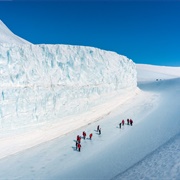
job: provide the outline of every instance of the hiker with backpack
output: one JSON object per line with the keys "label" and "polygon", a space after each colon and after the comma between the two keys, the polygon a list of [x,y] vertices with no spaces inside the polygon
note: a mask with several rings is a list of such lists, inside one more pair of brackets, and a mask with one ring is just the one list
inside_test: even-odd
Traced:
{"label": "hiker with backpack", "polygon": [[133,123],[133,120],[131,118],[130,120],[130,124],[132,127]]}
{"label": "hiker with backpack", "polygon": [[124,126],[124,120],[122,120],[122,126]]}
{"label": "hiker with backpack", "polygon": [[80,153],[81,148],[81,144],[79,142],[77,146]]}
{"label": "hiker with backpack", "polygon": [[92,139],[92,134],[93,136],[92,132],[89,136],[90,140]]}
{"label": "hiker with backpack", "polygon": [[100,126],[98,124],[97,128],[97,132],[99,132],[99,130]]}
{"label": "hiker with backpack", "polygon": [[85,140],[86,137],[86,133],[87,132],[83,131],[83,136]]}

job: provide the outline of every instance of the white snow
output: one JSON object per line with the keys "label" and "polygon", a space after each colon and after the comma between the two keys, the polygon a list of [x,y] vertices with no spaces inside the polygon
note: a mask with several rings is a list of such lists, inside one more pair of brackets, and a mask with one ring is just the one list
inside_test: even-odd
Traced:
{"label": "white snow", "polygon": [[170,79],[178,77],[180,77],[180,67],[173,67],[163,66],[159,66],[143,64],[137,64],[138,72],[138,81],[149,81],[154,80],[158,79],[156,80]]}
{"label": "white snow", "polygon": [[0,45],[1,43],[10,44],[31,44],[31,43],[19,37],[10,31],[6,25],[0,20]]}
{"label": "white snow", "polygon": [[[136,67],[132,60],[130,60],[124,56],[119,55],[113,52],[104,51],[96,48],[64,45],[28,45],[20,46],[16,45],[0,44],[0,78],[1,84],[0,88],[1,96],[0,113],[1,127],[2,131],[5,131],[14,129],[28,127],[26,128],[37,127],[49,123],[50,125],[54,122],[63,124],[65,119],[71,124],[77,122],[69,117],[72,116],[88,112],[88,118],[85,118],[86,123],[98,118],[111,111],[114,107],[123,102],[123,100],[113,104],[108,101],[114,101],[114,97],[120,98],[126,93],[131,96],[135,93],[137,86],[137,76]],[[100,111],[93,113],[97,110],[96,106],[100,106],[108,102],[108,112]]]}
{"label": "white snow", "polygon": [[[180,78],[166,79],[159,81],[154,80],[145,82],[138,82],[138,86],[142,89],[136,95],[126,101],[109,114],[95,122],[89,124],[77,130],[73,131],[53,140],[22,152],[9,156],[0,160],[0,169],[1,167],[0,177],[7,179],[95,179],[179,179],[180,175],[180,168],[179,164],[180,160],[179,152],[180,148],[180,125],[179,116],[180,98],[179,94],[180,90]],[[75,141],[77,134],[81,135],[85,129],[88,135],[92,132],[93,136],[92,140],[87,139],[82,141],[82,148],[81,153],[75,150]],[[125,125],[121,130],[118,126],[121,119],[131,118],[135,121],[133,127]],[[21,137],[18,142],[14,137],[15,142],[12,147],[16,147],[20,150],[23,145],[23,138]],[[100,135],[96,132],[96,128],[99,123],[103,133]],[[48,129],[41,138],[47,138],[52,135],[48,134]],[[4,147],[6,146],[6,142],[4,142]],[[3,146],[0,151],[3,152]],[[152,71],[152,78],[154,76]]]}
{"label": "white snow", "polygon": [[[90,47],[63,45],[49,45],[17,44],[0,43],[0,79],[1,83],[0,88],[0,122],[1,134],[0,145],[1,149],[0,156],[1,158],[31,147],[41,143],[63,135],[99,119],[109,113],[115,108],[139,92],[137,85],[137,76],[136,67],[132,60],[126,57],[113,52],[101,50],[96,48]],[[1,21],[1,27],[0,31],[11,38],[10,32]],[[16,145],[21,140],[21,146]]]}
{"label": "white snow", "polygon": [[[179,110],[180,104],[180,68],[145,65],[136,65],[126,57],[109,52],[94,48],[88,47],[57,45],[13,45],[1,43],[0,48],[0,76],[1,80],[0,119],[1,123],[0,144],[0,179],[116,179],[180,179],[180,114]],[[82,147],[81,152],[76,151],[75,146],[76,135],[82,135],[83,131],[93,134],[92,140],[87,139],[81,141]],[[134,122],[133,126],[126,125],[119,129],[119,122],[128,118],[132,118]],[[97,125],[101,126],[102,132],[100,136],[96,130]]]}
{"label": "white snow", "polygon": [[115,179],[126,179],[133,180],[134,178],[139,179],[179,179],[180,177],[180,134],[178,134],[173,137],[166,143],[151,153],[134,165],[127,170],[118,177],[114,178]]}

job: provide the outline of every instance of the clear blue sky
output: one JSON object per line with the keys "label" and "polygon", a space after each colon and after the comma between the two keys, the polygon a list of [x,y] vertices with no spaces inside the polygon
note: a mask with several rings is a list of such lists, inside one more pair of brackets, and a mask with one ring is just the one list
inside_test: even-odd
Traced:
{"label": "clear blue sky", "polygon": [[103,2],[99,0],[89,1],[87,2],[72,0],[68,2],[66,1],[35,1],[3,2],[0,0],[0,19],[17,35],[35,44],[65,44],[91,46],[113,51],[126,56],[132,59],[136,63],[163,65],[180,66],[180,1],[143,1],[107,1]]}

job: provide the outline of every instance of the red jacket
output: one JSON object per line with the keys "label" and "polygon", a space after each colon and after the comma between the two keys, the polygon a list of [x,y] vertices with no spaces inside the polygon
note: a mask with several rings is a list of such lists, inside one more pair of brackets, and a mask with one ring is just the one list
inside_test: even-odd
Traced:
{"label": "red jacket", "polygon": [[79,142],[78,144],[78,148],[81,148],[81,144]]}
{"label": "red jacket", "polygon": [[86,137],[86,134],[83,130],[83,137]]}

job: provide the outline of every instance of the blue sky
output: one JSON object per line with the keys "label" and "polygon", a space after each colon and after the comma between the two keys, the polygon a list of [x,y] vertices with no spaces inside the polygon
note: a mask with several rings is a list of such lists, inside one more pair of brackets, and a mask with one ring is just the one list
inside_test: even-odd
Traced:
{"label": "blue sky", "polygon": [[12,31],[17,35],[35,44],[65,44],[91,46],[106,50],[114,51],[130,58],[136,63],[175,66],[180,66],[180,1],[132,1],[97,1],[85,1],[87,2],[73,0],[69,1],[30,1],[4,2],[0,0],[0,18],[8,27]]}

